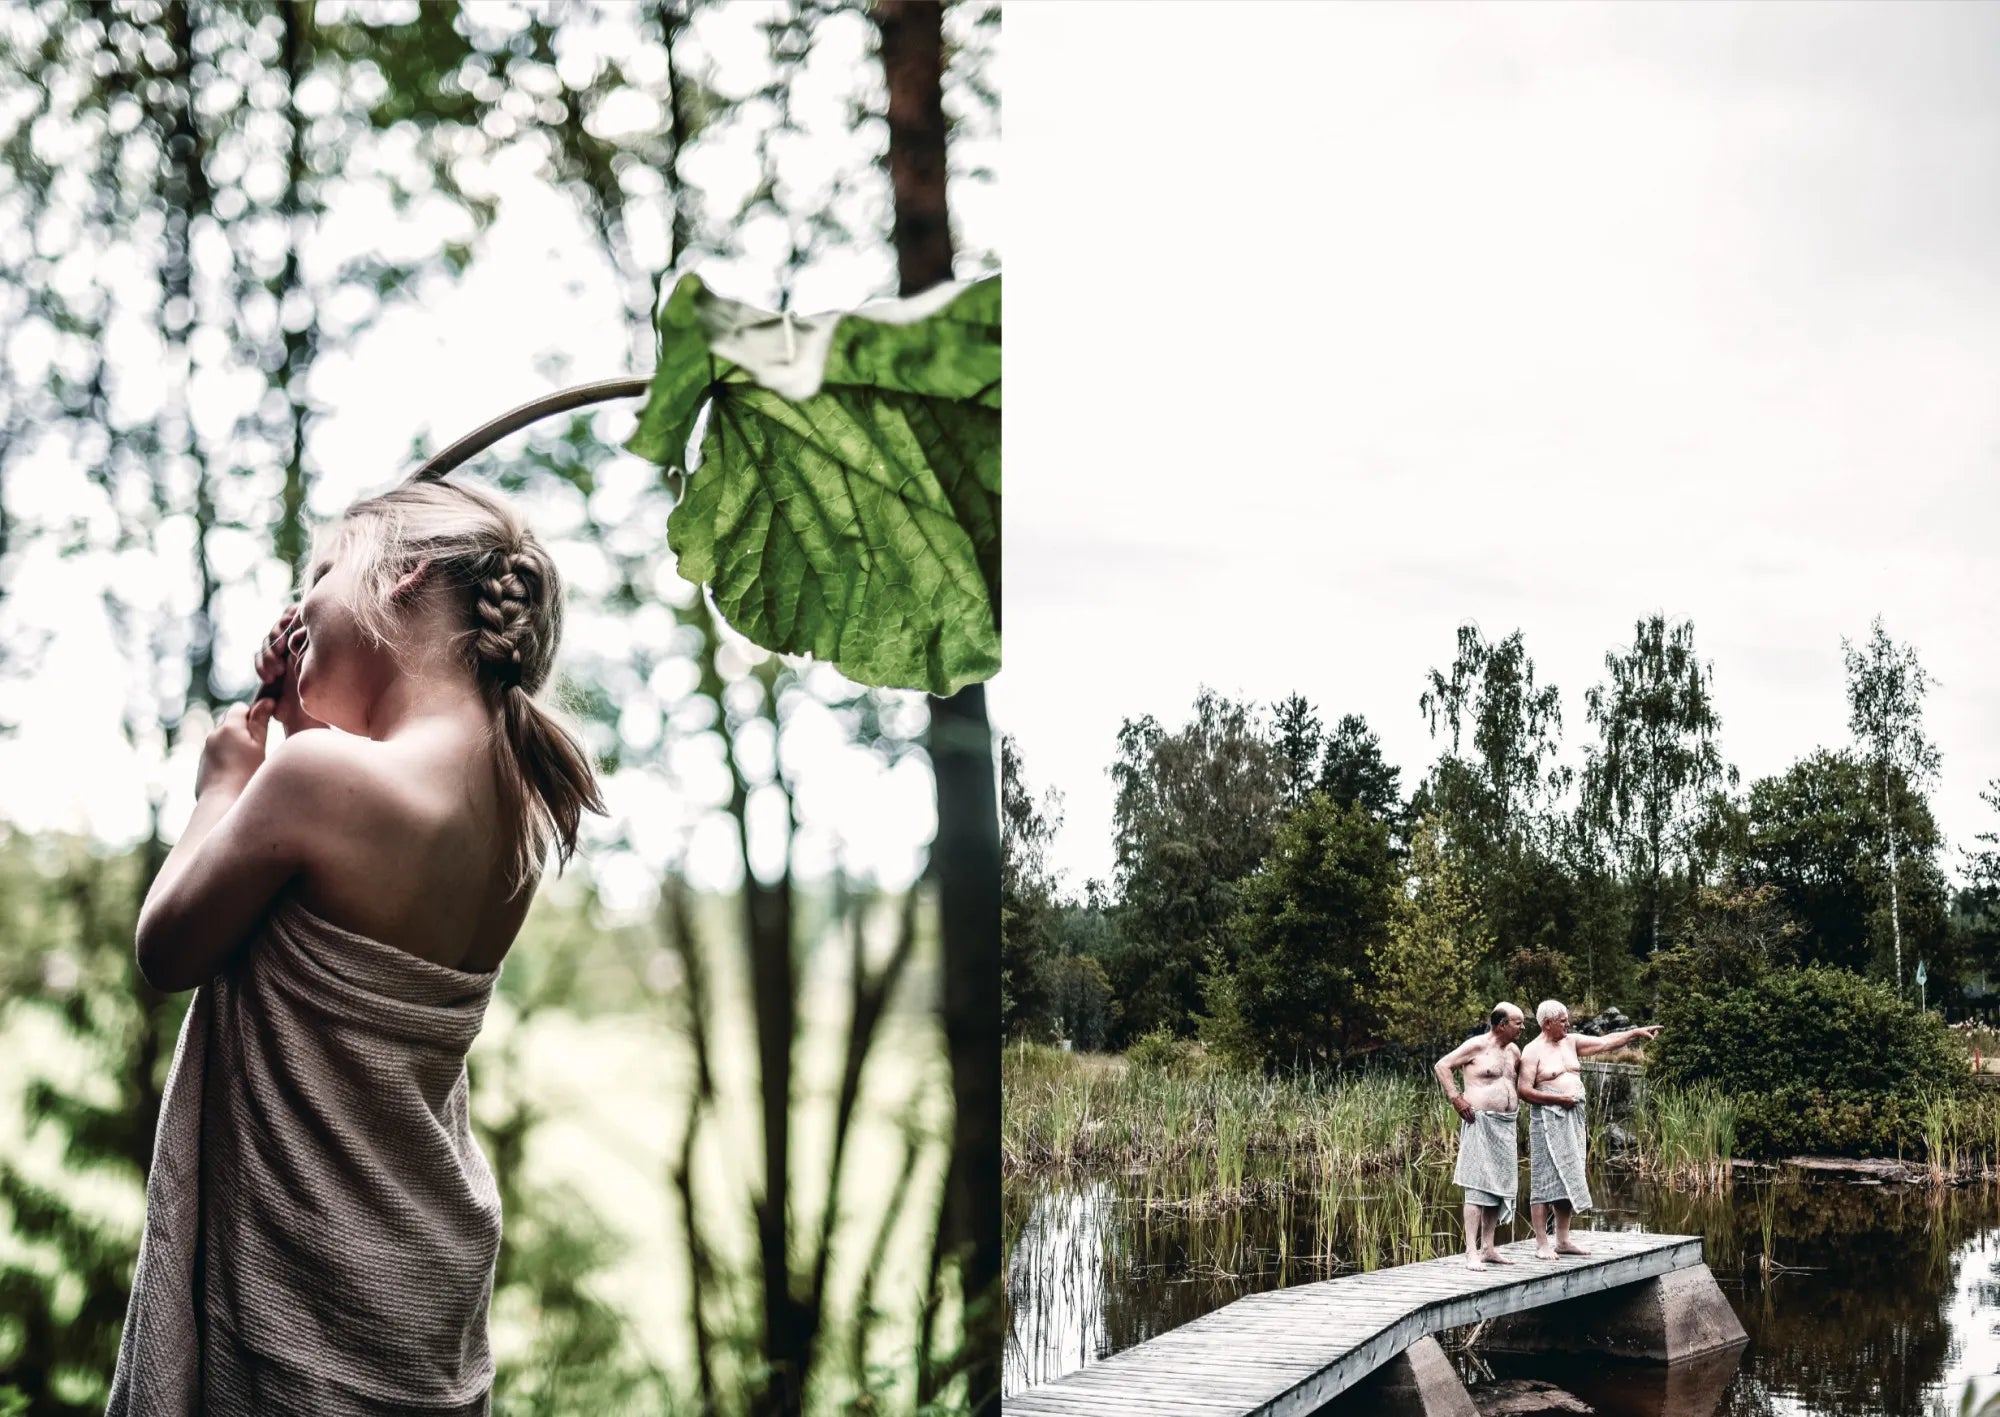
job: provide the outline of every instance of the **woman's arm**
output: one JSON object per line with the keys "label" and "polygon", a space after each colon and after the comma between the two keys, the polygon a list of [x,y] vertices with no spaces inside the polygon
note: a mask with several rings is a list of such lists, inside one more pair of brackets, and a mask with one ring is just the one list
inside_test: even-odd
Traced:
{"label": "woman's arm", "polygon": [[196,987],[210,978],[251,937],[275,898],[307,862],[308,830],[324,777],[311,760],[321,756],[296,744],[266,762],[263,747],[274,703],[266,697],[247,710],[234,705],[208,739],[197,781],[197,803],[187,826],[151,886],[139,918],[135,944],[140,971],[154,987],[168,993]]}

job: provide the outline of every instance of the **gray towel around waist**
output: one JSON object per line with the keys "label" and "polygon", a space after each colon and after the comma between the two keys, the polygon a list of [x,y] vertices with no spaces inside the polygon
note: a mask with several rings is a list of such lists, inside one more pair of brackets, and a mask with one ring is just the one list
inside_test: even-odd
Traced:
{"label": "gray towel around waist", "polygon": [[1510,1223],[1515,1213],[1515,1198],[1519,1189],[1517,1112],[1476,1111],[1471,1121],[1462,1120],[1454,1183],[1462,1187],[1491,1193],[1501,1198],[1500,1224]]}
{"label": "gray towel around waist", "polygon": [[193,998],[177,1044],[161,1109],[140,1251],[106,1417],[225,1417],[306,1413],[337,1417],[467,1417],[489,1411],[492,1374],[487,1315],[502,1225],[495,1181],[469,1129],[466,1060],[499,974],[457,971],[334,926],[284,897],[254,940]]}
{"label": "gray towel around waist", "polygon": [[1586,1174],[1587,1153],[1586,1104],[1570,1108],[1530,1104],[1530,1200],[1539,1204],[1567,1199],[1576,1212],[1590,1211],[1593,1205]]}

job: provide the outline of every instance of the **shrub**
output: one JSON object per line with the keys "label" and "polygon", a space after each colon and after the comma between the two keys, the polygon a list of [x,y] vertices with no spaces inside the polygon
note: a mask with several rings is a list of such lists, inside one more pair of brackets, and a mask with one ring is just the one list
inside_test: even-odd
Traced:
{"label": "shrub", "polygon": [[1127,1058],[1133,1068],[1149,1071],[1174,1072],[1186,1070],[1191,1064],[1195,1055],[1194,1046],[1187,1041],[1175,1037],[1171,1030],[1163,1026],[1140,1036],[1127,1051]]}
{"label": "shrub", "polygon": [[1754,885],[1720,889],[1703,887],[1698,893],[1694,907],[1673,931],[1671,947],[1656,952],[1641,974],[1644,983],[1661,995],[1717,991],[1750,985],[1775,969],[1794,963],[1802,931],[1784,907],[1782,894],[1772,885]]}
{"label": "shrub", "polygon": [[[1506,995],[1527,1013],[1532,1034],[1535,1012],[1542,1000],[1574,1001],[1578,997],[1573,962],[1554,948],[1517,948],[1505,961]],[[1579,1011],[1576,1016],[1580,1022],[1584,1015]]]}
{"label": "shrub", "polygon": [[1210,955],[1209,970],[1202,979],[1202,994],[1205,1012],[1195,1018],[1197,1035],[1209,1055],[1220,1065],[1239,1071],[1251,1071],[1261,1066],[1262,1058],[1256,1035],[1243,1016],[1240,995],[1235,977],[1218,950]]}
{"label": "shrub", "polygon": [[1737,1150],[1742,1155],[1775,1156],[1808,1153],[1854,1156],[1923,1156],[1926,1152],[1923,1097],[1887,1095],[1828,1095],[1800,1087],[1770,1093],[1738,1097]]}
{"label": "shrub", "polygon": [[1736,1147],[1740,1155],[1813,1152],[1861,1155],[1921,1154],[1925,1097],[1963,1091],[1968,1078],[1961,1051],[1936,1017],[1922,1013],[1888,987],[1839,968],[1816,967],[1773,969],[1749,985],[1667,995],[1659,1015],[1664,1030],[1648,1051],[1653,1080],[1671,1088],[1708,1082],[1734,1097],[1739,1105]]}

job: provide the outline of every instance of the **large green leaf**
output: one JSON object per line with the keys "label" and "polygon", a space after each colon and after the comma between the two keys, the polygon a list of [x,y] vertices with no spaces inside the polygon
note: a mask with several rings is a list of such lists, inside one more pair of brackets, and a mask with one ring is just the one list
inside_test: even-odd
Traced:
{"label": "large green leaf", "polygon": [[659,312],[660,357],[649,399],[629,448],[669,467],[689,465],[687,450],[706,412],[700,450],[667,532],[683,576],[708,588],[729,624],[766,649],[824,659],[858,682],[948,693],[997,672],[1000,659],[1000,278],[953,286],[846,315],[786,318],[719,298],[689,275],[679,282]]}

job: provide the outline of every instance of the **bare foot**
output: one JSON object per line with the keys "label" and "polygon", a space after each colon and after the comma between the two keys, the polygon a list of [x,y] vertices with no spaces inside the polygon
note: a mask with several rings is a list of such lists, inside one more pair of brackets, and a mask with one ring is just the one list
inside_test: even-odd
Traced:
{"label": "bare foot", "polygon": [[1490,1248],[1482,1252],[1482,1257],[1487,1263],[1502,1264],[1511,1264],[1515,1261],[1510,1257],[1502,1254],[1496,1249]]}
{"label": "bare foot", "polygon": [[1554,1249],[1545,1245],[1538,1246],[1534,1252],[1534,1257],[1539,1260],[1554,1260],[1558,1258],[1558,1252]]}
{"label": "bare foot", "polygon": [[1555,1246],[1557,1254],[1580,1256],[1588,1256],[1592,1251],[1571,1241],[1566,1240]]}
{"label": "bare foot", "polygon": [[1485,1270],[1485,1265],[1481,1258],[1475,1255],[1471,1255],[1467,1257],[1467,1263],[1466,1267],[1470,1270],[1477,1272]]}

